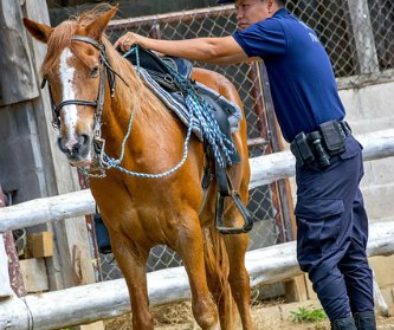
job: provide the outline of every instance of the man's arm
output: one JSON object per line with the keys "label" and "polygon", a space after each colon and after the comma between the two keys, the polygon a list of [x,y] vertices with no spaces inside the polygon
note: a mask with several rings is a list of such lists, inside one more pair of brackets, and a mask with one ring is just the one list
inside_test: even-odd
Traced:
{"label": "man's arm", "polygon": [[206,62],[216,64],[230,64],[239,63],[248,60],[248,57],[232,36],[217,38],[201,38],[181,40],[163,40],[147,38],[134,33],[129,32],[118,39],[114,45],[117,48],[123,51],[127,51],[131,46],[137,44],[144,48],[163,53],[170,56],[186,58],[186,59]]}

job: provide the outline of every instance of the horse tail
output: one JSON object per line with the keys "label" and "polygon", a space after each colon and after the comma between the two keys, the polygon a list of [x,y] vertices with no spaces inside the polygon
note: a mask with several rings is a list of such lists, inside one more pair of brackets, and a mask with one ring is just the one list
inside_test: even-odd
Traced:
{"label": "horse tail", "polygon": [[203,228],[204,244],[204,254],[207,280],[209,289],[218,307],[221,326],[221,329],[233,329],[234,325],[234,318],[237,313],[235,301],[234,301],[229,280],[230,266],[226,246],[223,235],[218,232],[214,224],[211,224]]}

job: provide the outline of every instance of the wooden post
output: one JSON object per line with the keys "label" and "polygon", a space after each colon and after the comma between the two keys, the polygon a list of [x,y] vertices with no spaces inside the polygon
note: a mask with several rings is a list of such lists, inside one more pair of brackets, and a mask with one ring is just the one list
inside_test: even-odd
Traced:
{"label": "wooden post", "polygon": [[8,265],[8,257],[6,253],[5,247],[5,243],[3,238],[3,234],[0,233],[0,299],[7,298],[13,296],[13,292],[9,278]]}
{"label": "wooden post", "polygon": [[370,73],[379,71],[379,63],[375,43],[368,4],[368,0],[348,0],[349,9],[358,58],[361,73]]}
{"label": "wooden post", "polygon": [[379,313],[381,315],[385,317],[389,317],[389,315],[390,315],[388,306],[384,298],[376,279],[375,273],[373,269],[372,268],[373,278],[373,283],[374,299],[376,307],[375,308]]}
{"label": "wooden post", "polygon": [[23,279],[21,272],[21,266],[20,268],[19,258],[16,250],[13,236],[11,231],[9,231],[4,234],[5,247],[8,258],[9,273],[10,283],[11,281],[11,286],[14,292],[18,297],[22,297],[26,295],[26,291]]}
{"label": "wooden post", "polygon": [[[21,272],[18,255],[16,249],[13,236],[11,231],[8,231],[3,234],[3,236],[8,265],[8,274],[11,287],[16,295],[19,297],[26,295],[26,292]],[[6,207],[7,203],[7,197],[4,193],[0,184],[0,208]],[[11,202],[8,200],[9,204]]]}
{"label": "wooden post", "polygon": [[[83,284],[94,283],[96,279],[95,270],[93,266],[89,235],[84,215],[69,221],[61,221],[46,225],[46,230],[55,234],[55,248],[54,255],[50,258],[44,258],[48,268],[50,291]],[[76,170],[71,168],[57,147],[55,142],[57,138],[56,133],[52,126],[52,112],[48,90],[46,89],[41,92],[41,97],[34,100],[33,104],[42,154],[42,159],[45,175],[46,187],[49,195],[57,195],[79,190],[80,186]],[[46,0],[26,0],[23,9],[28,18],[50,25]],[[46,46],[30,38],[36,73],[39,78],[40,68],[46,52]]]}
{"label": "wooden post", "polygon": [[[60,221],[52,226],[48,225],[47,230],[54,232],[56,239],[55,254],[53,258],[47,258],[46,261],[49,268],[50,279],[50,288],[54,290],[77,285],[95,282],[95,278],[94,271],[92,266],[89,242],[89,238],[84,217],[80,217],[71,222]],[[43,90],[40,98],[35,100],[33,104],[34,105],[39,137],[43,151],[43,160],[48,190],[48,194],[53,195],[62,194],[80,189],[76,171],[70,167],[68,163],[56,146],[56,132],[51,125],[52,119],[51,107],[47,90]],[[49,25],[49,18],[46,1],[44,0],[26,0],[24,7],[25,15],[32,19]],[[36,72],[39,72],[46,50],[46,46],[36,41],[31,39],[34,58],[34,63],[36,67]],[[79,269],[81,273],[76,276],[75,269]],[[81,258],[75,258],[77,254]]]}
{"label": "wooden post", "polygon": [[32,99],[38,96],[38,89],[36,84],[35,75],[31,59],[24,28],[21,23],[21,13],[18,1],[1,0],[0,5],[0,22],[1,26],[0,33],[0,65],[1,72],[0,79],[0,106],[8,105]]}

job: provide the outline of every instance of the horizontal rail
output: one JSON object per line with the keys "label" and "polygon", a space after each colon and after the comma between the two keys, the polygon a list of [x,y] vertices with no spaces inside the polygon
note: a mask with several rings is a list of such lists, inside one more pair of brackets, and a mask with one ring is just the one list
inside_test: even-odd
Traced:
{"label": "horizontal rail", "polygon": [[[95,202],[89,190],[84,190],[57,196],[38,199],[22,203],[12,206],[0,209],[0,233],[7,231],[36,225],[52,221],[56,221],[72,217],[75,217],[87,214],[91,214],[95,212]],[[281,179],[293,176],[295,172],[295,160],[292,154],[288,151],[284,151],[267,155],[251,158],[250,161],[252,173],[250,185],[250,189],[265,185]],[[368,161],[391,156],[394,156],[394,128],[389,130],[379,131],[366,134],[358,137],[359,141],[364,145],[363,154],[364,160]]]}
{"label": "horizontal rail", "polygon": [[[41,330],[62,328],[118,316],[130,311],[130,306],[127,288],[124,280],[120,279],[66,289],[64,290],[26,296],[23,300],[16,297],[0,302],[0,329],[15,330]],[[297,262],[295,241],[247,252],[246,257],[246,265],[250,275],[252,286],[272,283],[287,279],[302,274]],[[183,267],[177,267],[153,272],[148,274],[148,285],[150,306],[154,306],[181,301],[191,298],[187,276]],[[394,221],[371,222],[370,229],[370,238],[368,244],[368,255],[370,256],[394,254]]]}
{"label": "horizontal rail", "polygon": [[214,17],[228,15],[235,12],[234,5],[225,5],[227,6],[222,6],[207,8],[184,11],[179,12],[145,16],[141,17],[122,19],[112,20],[109,24],[107,30],[110,32],[122,31],[143,26],[149,26],[158,23],[164,24],[167,23],[177,23],[180,21],[187,22],[196,19],[202,19],[208,17]]}

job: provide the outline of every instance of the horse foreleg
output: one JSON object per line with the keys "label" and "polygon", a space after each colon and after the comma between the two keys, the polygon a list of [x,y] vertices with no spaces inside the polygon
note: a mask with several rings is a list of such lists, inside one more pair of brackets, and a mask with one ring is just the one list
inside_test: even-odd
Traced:
{"label": "horse foreleg", "polygon": [[[241,318],[243,329],[248,330],[254,329],[251,314],[251,293],[249,276],[245,266],[245,256],[248,245],[248,234],[240,234],[238,235],[231,235],[225,236],[225,242],[229,259],[230,267],[229,281],[232,289],[232,293],[237,305]],[[225,222],[229,225],[230,222],[231,225],[239,227],[243,225],[243,220],[236,210],[233,210],[230,214],[225,217],[230,220]]]}
{"label": "horse foreleg", "polygon": [[220,330],[217,308],[210,294],[208,287],[205,268],[203,251],[203,242],[201,229],[197,215],[194,215],[187,219],[181,220],[183,224],[182,228],[178,232],[178,237],[177,244],[174,248],[182,258],[189,280],[192,296],[192,310],[197,323],[204,330]]}
{"label": "horse foreleg", "polygon": [[127,238],[121,235],[111,234],[111,243],[113,252],[119,266],[128,286],[132,310],[132,322],[134,330],[153,330],[154,328],[153,318],[149,310],[149,301],[147,288],[146,263],[149,251],[140,248],[134,244]]}

